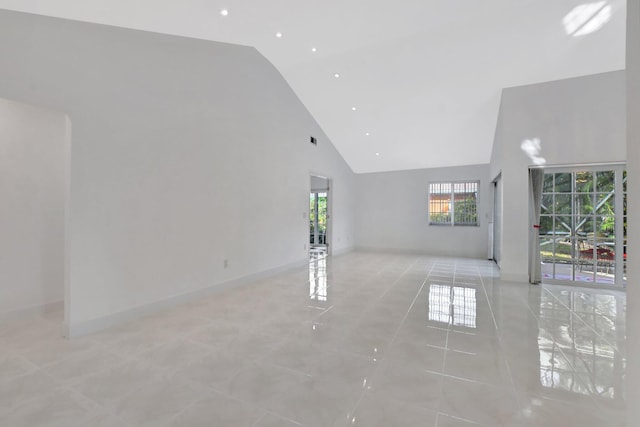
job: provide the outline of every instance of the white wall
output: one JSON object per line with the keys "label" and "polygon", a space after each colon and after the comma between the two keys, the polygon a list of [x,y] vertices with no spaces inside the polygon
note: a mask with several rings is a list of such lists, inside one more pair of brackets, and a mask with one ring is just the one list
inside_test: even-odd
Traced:
{"label": "white wall", "polygon": [[[105,326],[150,305],[307,259],[309,174],[313,172],[329,177],[333,183],[333,232],[334,254],[354,246],[352,193],[353,173],[276,69],[252,48],[2,11],[0,15],[0,96],[67,112],[72,122],[69,289],[69,327],[73,335]],[[318,146],[309,144],[310,134],[318,138]]]}
{"label": "white wall", "polygon": [[[628,211],[629,217],[637,219],[640,211],[640,0],[627,0],[627,8],[627,121]],[[631,426],[636,425],[640,417],[640,406],[634,403],[640,401],[640,289],[637,285],[640,281],[640,264],[633,261],[638,259],[640,251],[640,225],[637,221],[629,221],[628,238],[628,255],[631,261],[628,266],[627,309],[627,349],[626,398],[628,411],[627,424]]]}
{"label": "white wall", "polygon": [[[356,206],[356,243],[359,248],[368,249],[386,249],[418,252],[446,256],[456,256],[486,259],[488,254],[488,225],[492,199],[488,165],[469,166],[364,174],[356,174],[356,186],[354,198]],[[458,227],[444,226],[430,226],[428,219],[428,181],[450,181],[452,180],[480,180],[479,205],[479,227],[463,226]]]}
{"label": "white wall", "polygon": [[542,144],[542,155],[547,161],[547,166],[626,161],[625,118],[625,71],[608,73],[506,89],[503,92],[495,139],[496,143],[490,168],[492,178],[502,171],[503,189],[503,212],[501,278],[508,280],[527,281],[528,231],[528,169],[533,163],[519,147],[524,139],[539,138]]}
{"label": "white wall", "polygon": [[497,118],[494,139],[490,161],[490,169],[489,173],[492,180],[496,179],[500,175],[503,164],[504,145],[503,141],[504,135],[503,129],[504,105],[504,90],[503,92]]}
{"label": "white wall", "polygon": [[66,118],[63,114],[6,100],[0,99],[0,318],[10,313],[15,314],[25,309],[36,309],[48,304],[62,301],[64,293],[64,232],[66,129]]}

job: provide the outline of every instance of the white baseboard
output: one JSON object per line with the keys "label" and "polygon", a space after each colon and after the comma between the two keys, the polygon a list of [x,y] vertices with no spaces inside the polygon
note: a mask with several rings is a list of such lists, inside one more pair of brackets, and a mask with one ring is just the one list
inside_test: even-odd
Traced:
{"label": "white baseboard", "polygon": [[19,320],[36,316],[40,316],[54,312],[64,310],[64,301],[56,301],[54,302],[29,306],[5,312],[0,312],[0,322]]}
{"label": "white baseboard", "polygon": [[342,248],[335,250],[332,251],[331,256],[340,256],[354,251],[357,249],[353,246],[349,246],[351,247]]}
{"label": "white baseboard", "polygon": [[410,249],[390,248],[386,248],[363,246],[358,246],[354,249],[360,252],[381,253],[399,254],[422,255],[429,255],[423,251],[414,250]]}
{"label": "white baseboard", "polygon": [[462,258],[476,260],[482,260],[486,259],[486,254],[482,253],[477,254],[477,256],[469,255],[453,255],[440,253],[440,254],[418,249],[396,248],[384,248],[378,247],[359,246],[355,247],[356,251],[376,253],[384,253],[404,255],[417,255],[441,258],[449,258],[453,257],[458,258]]}
{"label": "white baseboard", "polygon": [[500,280],[503,282],[529,283],[529,278],[528,274],[514,273],[507,273],[501,272],[500,275]]}
{"label": "white baseboard", "polygon": [[68,325],[66,328],[66,336],[69,338],[75,338],[90,334],[121,324],[182,304],[219,292],[244,285],[254,281],[270,277],[288,270],[302,267],[308,265],[309,260],[305,258],[296,262],[260,272],[251,274],[204,288],[199,289],[128,309],[122,311],[97,318]]}

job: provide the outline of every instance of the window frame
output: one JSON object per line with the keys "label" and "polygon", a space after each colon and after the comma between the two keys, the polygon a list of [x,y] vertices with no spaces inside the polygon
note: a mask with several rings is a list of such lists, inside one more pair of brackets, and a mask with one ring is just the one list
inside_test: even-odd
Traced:
{"label": "window frame", "polygon": [[[438,226],[449,226],[472,227],[479,227],[480,225],[479,211],[480,189],[480,179],[469,179],[467,180],[455,180],[445,181],[447,180],[429,181],[427,184],[427,217],[429,225]],[[456,223],[455,220],[456,203],[455,196],[455,188],[456,184],[476,184],[475,213],[475,223]],[[432,185],[444,184],[452,186],[450,194],[449,192],[451,208],[449,221],[445,222],[436,222],[432,221],[431,203]],[[446,193],[432,193],[435,194],[448,194]]]}

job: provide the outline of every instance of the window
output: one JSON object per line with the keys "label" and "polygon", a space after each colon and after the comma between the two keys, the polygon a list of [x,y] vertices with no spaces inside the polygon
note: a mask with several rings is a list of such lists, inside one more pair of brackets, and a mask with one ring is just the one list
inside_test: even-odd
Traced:
{"label": "window", "polygon": [[438,182],[429,184],[429,220],[431,225],[478,225],[477,214],[477,205],[479,181],[468,181],[466,182]]}

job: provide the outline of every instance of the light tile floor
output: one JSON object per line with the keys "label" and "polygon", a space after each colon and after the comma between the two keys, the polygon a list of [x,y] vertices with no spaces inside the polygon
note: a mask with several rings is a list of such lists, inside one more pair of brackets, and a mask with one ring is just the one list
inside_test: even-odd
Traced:
{"label": "light tile floor", "polygon": [[297,269],[84,338],[67,341],[59,337],[61,313],[0,325],[0,426],[195,427],[203,426],[266,427],[419,426],[423,427],[504,426],[623,426],[625,354],[625,295],[621,293],[573,288],[502,283],[492,262],[389,254],[353,253],[341,257],[312,260],[309,269]]}

